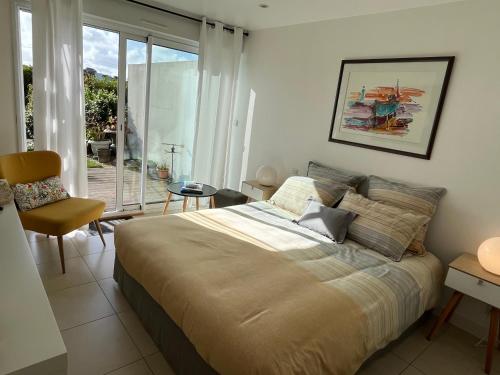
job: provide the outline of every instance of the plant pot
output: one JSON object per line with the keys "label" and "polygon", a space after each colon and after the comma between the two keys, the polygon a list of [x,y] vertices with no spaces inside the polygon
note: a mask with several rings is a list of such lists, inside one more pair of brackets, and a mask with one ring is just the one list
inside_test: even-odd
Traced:
{"label": "plant pot", "polygon": [[159,178],[162,179],[167,179],[169,176],[169,169],[157,169],[157,173]]}
{"label": "plant pot", "polygon": [[108,148],[102,148],[97,151],[98,157],[98,161],[101,163],[107,163],[111,162],[112,159],[111,154],[111,150]]}
{"label": "plant pot", "polygon": [[93,155],[98,155],[98,150],[103,149],[109,149],[110,143],[111,145],[111,140],[105,140],[101,141],[89,140],[88,143],[90,144]]}

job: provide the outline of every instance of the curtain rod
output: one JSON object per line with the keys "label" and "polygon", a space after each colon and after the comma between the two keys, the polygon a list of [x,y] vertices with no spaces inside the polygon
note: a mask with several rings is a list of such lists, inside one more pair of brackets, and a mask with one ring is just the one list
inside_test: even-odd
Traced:
{"label": "curtain rod", "polygon": [[[169,10],[153,5],[141,2],[142,1],[132,0],[128,0],[126,1],[135,4],[152,9],[167,13],[173,15],[187,19],[197,22],[202,23],[202,20],[198,18],[190,16],[184,14]],[[232,33],[234,33],[234,27],[227,26],[223,26],[223,29]],[[206,23],[210,26],[215,27],[215,23],[206,21]],[[248,36],[248,32],[243,32],[243,35]]]}

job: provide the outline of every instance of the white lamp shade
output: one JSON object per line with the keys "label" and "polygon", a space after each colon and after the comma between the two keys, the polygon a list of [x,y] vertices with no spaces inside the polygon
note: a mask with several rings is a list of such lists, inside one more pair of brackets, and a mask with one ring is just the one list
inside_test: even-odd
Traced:
{"label": "white lamp shade", "polygon": [[485,241],[479,246],[478,251],[478,258],[479,262],[484,269],[488,271],[497,275],[500,275],[500,237],[495,237],[489,239]]}
{"label": "white lamp shade", "polygon": [[276,184],[277,177],[277,173],[275,169],[273,167],[264,165],[264,166],[259,167],[256,174],[256,178],[259,184],[266,186],[272,186]]}

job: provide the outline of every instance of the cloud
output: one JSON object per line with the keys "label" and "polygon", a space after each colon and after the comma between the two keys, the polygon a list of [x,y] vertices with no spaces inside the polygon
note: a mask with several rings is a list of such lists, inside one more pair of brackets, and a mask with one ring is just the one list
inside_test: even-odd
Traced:
{"label": "cloud", "polygon": [[23,65],[28,65],[32,66],[33,62],[32,47],[32,16],[30,12],[20,11],[19,15],[20,19],[21,46],[22,54],[22,61]]}
{"label": "cloud", "polygon": [[119,35],[118,33],[87,26],[83,26],[83,64],[84,68],[93,68],[99,73],[111,76],[118,76],[118,62],[119,40]]}
{"label": "cloud", "polygon": [[[94,68],[99,73],[111,76],[118,76],[119,49],[119,33],[88,26],[83,26],[83,68]],[[22,62],[26,65],[33,65],[32,42],[32,16],[30,12],[20,11],[20,24],[22,56]],[[195,54],[155,45],[152,50],[152,63],[180,61],[195,61],[199,57]],[[146,59],[147,43],[133,40],[127,40],[127,64],[142,64],[146,63]]]}

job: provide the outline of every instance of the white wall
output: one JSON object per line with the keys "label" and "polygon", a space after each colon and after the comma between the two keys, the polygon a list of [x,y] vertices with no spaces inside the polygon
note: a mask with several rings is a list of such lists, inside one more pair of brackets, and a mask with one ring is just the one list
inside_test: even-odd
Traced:
{"label": "white wall", "polygon": [[[427,245],[445,264],[462,252],[475,252],[479,244],[488,237],[500,235],[500,201],[498,193],[500,182],[500,38],[500,0],[477,0],[445,5],[256,31],[251,33],[246,46],[249,62],[249,85],[241,100],[247,103],[250,90],[255,92],[255,107],[247,177],[254,177],[258,165],[271,164],[277,168],[283,178],[297,168],[303,174],[309,159],[369,174],[375,174],[428,185],[446,187],[448,191],[431,225]],[[328,142],[328,138],[341,60],[355,58],[429,56],[434,55],[455,55],[456,59],[433,150],[432,159],[428,161]],[[460,307],[456,319],[469,317],[468,329],[483,335],[487,309],[468,300]]]}
{"label": "white wall", "polygon": [[15,101],[14,78],[13,45],[13,34],[14,27],[11,15],[10,0],[0,0],[0,52],[0,90],[0,155],[17,151],[17,135],[16,112]]}
{"label": "white wall", "polygon": [[[171,148],[164,143],[171,143],[183,145],[185,147],[177,147],[174,159],[174,179],[191,179],[191,172],[195,125],[196,106],[198,79],[197,61],[178,61],[153,63],[151,69],[150,107],[149,116],[147,159],[159,163],[166,163],[170,168],[171,162],[171,155],[166,152]],[[144,133],[145,77],[146,64],[134,64],[128,66],[129,70],[128,83],[128,113],[130,133],[127,137],[127,144],[135,151],[124,157],[142,158],[142,144]]]}

